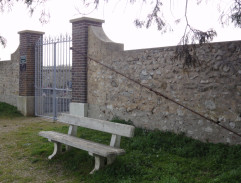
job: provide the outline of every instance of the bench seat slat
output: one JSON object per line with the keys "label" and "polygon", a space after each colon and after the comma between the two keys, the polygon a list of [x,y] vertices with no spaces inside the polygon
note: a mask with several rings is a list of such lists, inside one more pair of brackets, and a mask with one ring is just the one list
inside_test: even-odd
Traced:
{"label": "bench seat slat", "polygon": [[91,129],[105,132],[122,136],[129,137],[133,137],[134,135],[134,131],[135,127],[130,125],[123,124],[105,121],[103,120],[96,119],[84,117],[75,116],[70,114],[62,114],[58,119],[59,122],[67,123],[68,124],[82,127]]}
{"label": "bench seat slat", "polygon": [[60,133],[51,131],[43,131],[39,132],[40,137],[41,136],[52,140],[53,141],[59,142],[70,146],[84,150],[101,156],[106,157],[113,155],[120,155],[125,154],[125,150],[123,149],[113,147],[106,145],[101,144],[87,140],[79,138],[65,134]]}

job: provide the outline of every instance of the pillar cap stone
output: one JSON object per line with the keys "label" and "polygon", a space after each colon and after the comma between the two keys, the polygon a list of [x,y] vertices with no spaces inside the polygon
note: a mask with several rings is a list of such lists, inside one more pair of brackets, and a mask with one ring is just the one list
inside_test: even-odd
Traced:
{"label": "pillar cap stone", "polygon": [[95,22],[102,23],[106,22],[104,20],[98,19],[87,17],[80,17],[82,18],[78,18],[70,20],[70,24],[71,23],[82,21],[90,21]]}
{"label": "pillar cap stone", "polygon": [[37,34],[42,34],[42,35],[46,33],[44,32],[31,30],[22,30],[24,31],[19,31],[18,34],[28,33]]}

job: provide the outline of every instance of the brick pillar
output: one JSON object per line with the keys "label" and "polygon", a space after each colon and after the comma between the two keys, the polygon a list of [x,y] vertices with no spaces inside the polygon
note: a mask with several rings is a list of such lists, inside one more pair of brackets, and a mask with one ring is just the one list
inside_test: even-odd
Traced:
{"label": "brick pillar", "polygon": [[87,116],[87,64],[88,42],[88,30],[89,26],[95,26],[102,27],[103,20],[95,19],[84,17],[76,19],[70,20],[72,24],[72,39],[73,41],[72,46],[74,50],[73,49],[72,56],[73,57],[72,64],[72,102],[70,105],[70,113],[81,116]]}
{"label": "brick pillar", "polygon": [[19,45],[20,56],[19,60],[20,64],[19,77],[19,92],[18,103],[17,105],[19,110],[26,116],[33,116],[34,114],[34,92],[35,70],[35,44],[39,38],[43,38],[43,36],[44,32],[39,32],[35,31],[25,30],[26,31],[22,31],[18,32],[20,36],[20,47]]}

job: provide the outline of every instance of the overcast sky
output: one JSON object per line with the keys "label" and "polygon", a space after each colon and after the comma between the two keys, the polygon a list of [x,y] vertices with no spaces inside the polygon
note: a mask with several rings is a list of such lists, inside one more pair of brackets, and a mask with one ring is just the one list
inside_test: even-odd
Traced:
{"label": "overcast sky", "polygon": [[[103,28],[109,38],[115,42],[124,43],[126,49],[134,49],[169,46],[177,45],[184,31],[185,23],[184,18],[182,23],[177,25],[173,23],[173,21],[184,17],[185,0],[175,0],[165,1],[163,12],[174,31],[163,34],[153,25],[150,29],[137,29],[133,23],[135,18],[141,18],[147,15],[153,5],[154,4],[149,5],[140,3],[133,5],[126,3],[128,1],[112,0],[107,3],[108,4],[102,3],[97,10],[89,14],[93,8],[85,8],[80,4],[81,0],[48,0],[44,6],[45,10],[50,12],[50,19],[48,24],[42,25],[39,21],[40,14],[38,8],[31,18],[24,4],[19,3],[14,6],[10,12],[7,11],[0,15],[0,26],[1,24],[0,34],[7,39],[7,46],[4,50],[0,45],[0,56],[1,60],[6,60],[10,59],[10,54],[16,50],[19,44],[19,36],[16,32],[23,30],[33,30],[45,32],[45,36],[57,36],[61,34],[71,33],[71,24],[69,20],[83,16],[78,12],[86,13],[88,17],[103,19],[105,22]],[[217,8],[217,1],[222,8],[227,8],[231,1],[227,0],[209,0],[208,2],[205,0],[198,6],[196,4],[197,0],[189,1],[188,10],[188,15],[190,24],[199,29],[205,31],[210,28],[213,28],[217,31],[218,35],[214,40],[214,42],[235,40],[241,40],[241,29],[236,28],[232,25],[223,27],[218,23],[219,15]]]}

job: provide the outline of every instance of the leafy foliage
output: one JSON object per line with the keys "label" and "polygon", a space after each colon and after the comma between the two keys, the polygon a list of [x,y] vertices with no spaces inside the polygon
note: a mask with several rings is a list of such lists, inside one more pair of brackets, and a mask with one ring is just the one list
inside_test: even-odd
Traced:
{"label": "leafy foliage", "polygon": [[[184,61],[184,66],[196,66],[198,62],[196,55],[192,54],[192,52],[195,48],[195,46],[192,47],[191,50],[186,46],[189,44],[202,44],[207,43],[213,40],[213,39],[217,34],[215,30],[211,29],[204,31],[198,30],[194,28],[189,24],[187,15],[188,9],[188,1],[190,0],[185,0],[186,4],[185,9],[185,13],[184,18],[186,22],[186,27],[183,36],[180,41],[178,45],[182,45],[184,47],[178,47],[176,53],[175,59],[182,60]],[[157,29],[164,33],[168,30],[172,30],[172,29],[165,18],[164,10],[163,12],[162,7],[164,2],[166,1],[160,0],[150,1],[142,0],[143,3],[154,4],[154,5],[150,12],[145,16],[146,18],[145,20],[135,19],[134,22],[136,27],[140,28],[144,27],[149,28],[155,23],[157,25]],[[220,12],[220,18],[221,24],[226,24],[230,21],[237,27],[241,28],[241,0],[233,0],[229,8],[228,6],[228,11],[224,10]],[[43,4],[48,0],[21,0],[27,7],[31,15],[32,15],[34,11],[39,5]],[[7,8],[9,11],[14,4],[20,0],[0,0],[0,12],[4,12]],[[93,6],[93,11],[98,8],[99,4],[100,4],[100,0],[87,1],[88,0],[81,0],[87,8]],[[47,12],[43,9],[40,16],[39,21],[42,23],[48,23],[50,16],[49,12]],[[6,40],[0,35],[0,44],[6,47]],[[138,2],[135,0],[128,0],[127,3],[134,5]],[[201,4],[202,0],[196,0],[197,4]],[[178,23],[182,19],[179,19],[174,22]],[[108,0],[104,0],[102,1],[108,2]],[[169,0],[171,4],[173,0]]]}
{"label": "leafy foliage", "polygon": [[183,64],[184,69],[186,67],[191,67],[189,66],[194,67],[199,66],[201,64],[196,54],[195,55],[196,46],[194,45],[189,46],[186,44],[181,46],[176,47],[175,54],[173,58],[175,60],[182,60],[184,61]]}
{"label": "leafy foliage", "polygon": [[[183,61],[183,66],[186,67],[195,67],[201,64],[196,54],[195,56],[195,51],[196,47],[195,45],[189,46],[187,45],[192,44],[202,44],[211,42],[216,35],[217,37],[217,32],[211,28],[207,31],[203,31],[193,28],[189,23],[187,14],[188,10],[188,4],[189,0],[185,0],[186,4],[184,18],[186,22],[186,27],[183,35],[180,41],[176,50],[175,55],[173,58],[179,60]],[[172,28],[167,28],[170,26],[164,16],[164,11],[161,9],[163,5],[164,1],[160,0],[150,1],[143,0],[143,4],[144,3],[156,4],[155,5],[149,14],[146,15],[146,20],[136,19],[134,22],[137,28],[142,28],[144,27],[148,29],[155,21],[157,29],[164,33],[168,30],[172,30]],[[220,16],[232,21],[236,27],[241,27],[241,0],[233,0],[229,8],[230,12],[222,12]],[[100,0],[96,0],[94,3],[97,9]],[[130,0],[129,3],[134,4],[136,3],[136,0]],[[196,0],[198,6],[203,0]],[[179,19],[174,22],[176,23],[180,23],[181,19]],[[223,20],[221,23],[224,24]],[[107,2],[107,0],[103,0]]]}
{"label": "leafy foliage", "polygon": [[181,45],[176,47],[175,56],[172,58],[179,60],[183,60],[183,67],[195,67],[201,65],[201,63],[199,60],[197,55],[196,54],[196,47],[195,43],[197,43],[200,45],[211,42],[213,39],[217,34],[215,30],[211,29],[206,32],[205,32],[192,28],[188,23],[186,29],[189,29],[189,31],[184,30],[186,31],[185,32],[178,45]]}
{"label": "leafy foliage", "polygon": [[232,10],[231,17],[231,19],[235,26],[239,27],[240,29],[241,27],[241,1],[239,0],[235,0],[234,6]]}
{"label": "leafy foliage", "polygon": [[227,26],[230,22],[231,21],[236,27],[241,28],[241,0],[233,0],[230,6],[226,11],[226,9],[224,10],[220,10],[220,22],[222,25],[226,25],[227,23]]}
{"label": "leafy foliage", "polygon": [[141,21],[138,19],[137,18],[134,22],[137,27],[142,28],[144,25],[147,29],[151,27],[153,21],[155,21],[158,30],[162,30],[164,29],[166,25],[166,20],[165,22],[164,18],[161,13],[161,6],[164,4],[159,0],[157,0],[155,5],[154,8],[151,13],[147,15],[147,20],[145,21]]}
{"label": "leafy foliage", "polygon": [[[34,11],[42,5],[44,5],[47,0],[0,0],[0,13],[3,13],[7,11],[9,12],[12,11],[12,7],[16,4],[14,3],[24,3],[26,5],[27,9],[31,16],[33,15]],[[45,24],[49,22],[50,17],[50,13],[45,10],[43,6],[42,8],[39,20],[42,24]],[[6,47],[7,40],[2,36],[0,36],[0,45],[3,45],[1,46]]]}
{"label": "leafy foliage", "polygon": [[205,32],[195,29],[192,29],[193,33],[192,42],[194,43],[195,40],[198,40],[199,42],[199,44],[201,44],[212,41],[213,39],[217,34],[215,30],[211,29]]}

